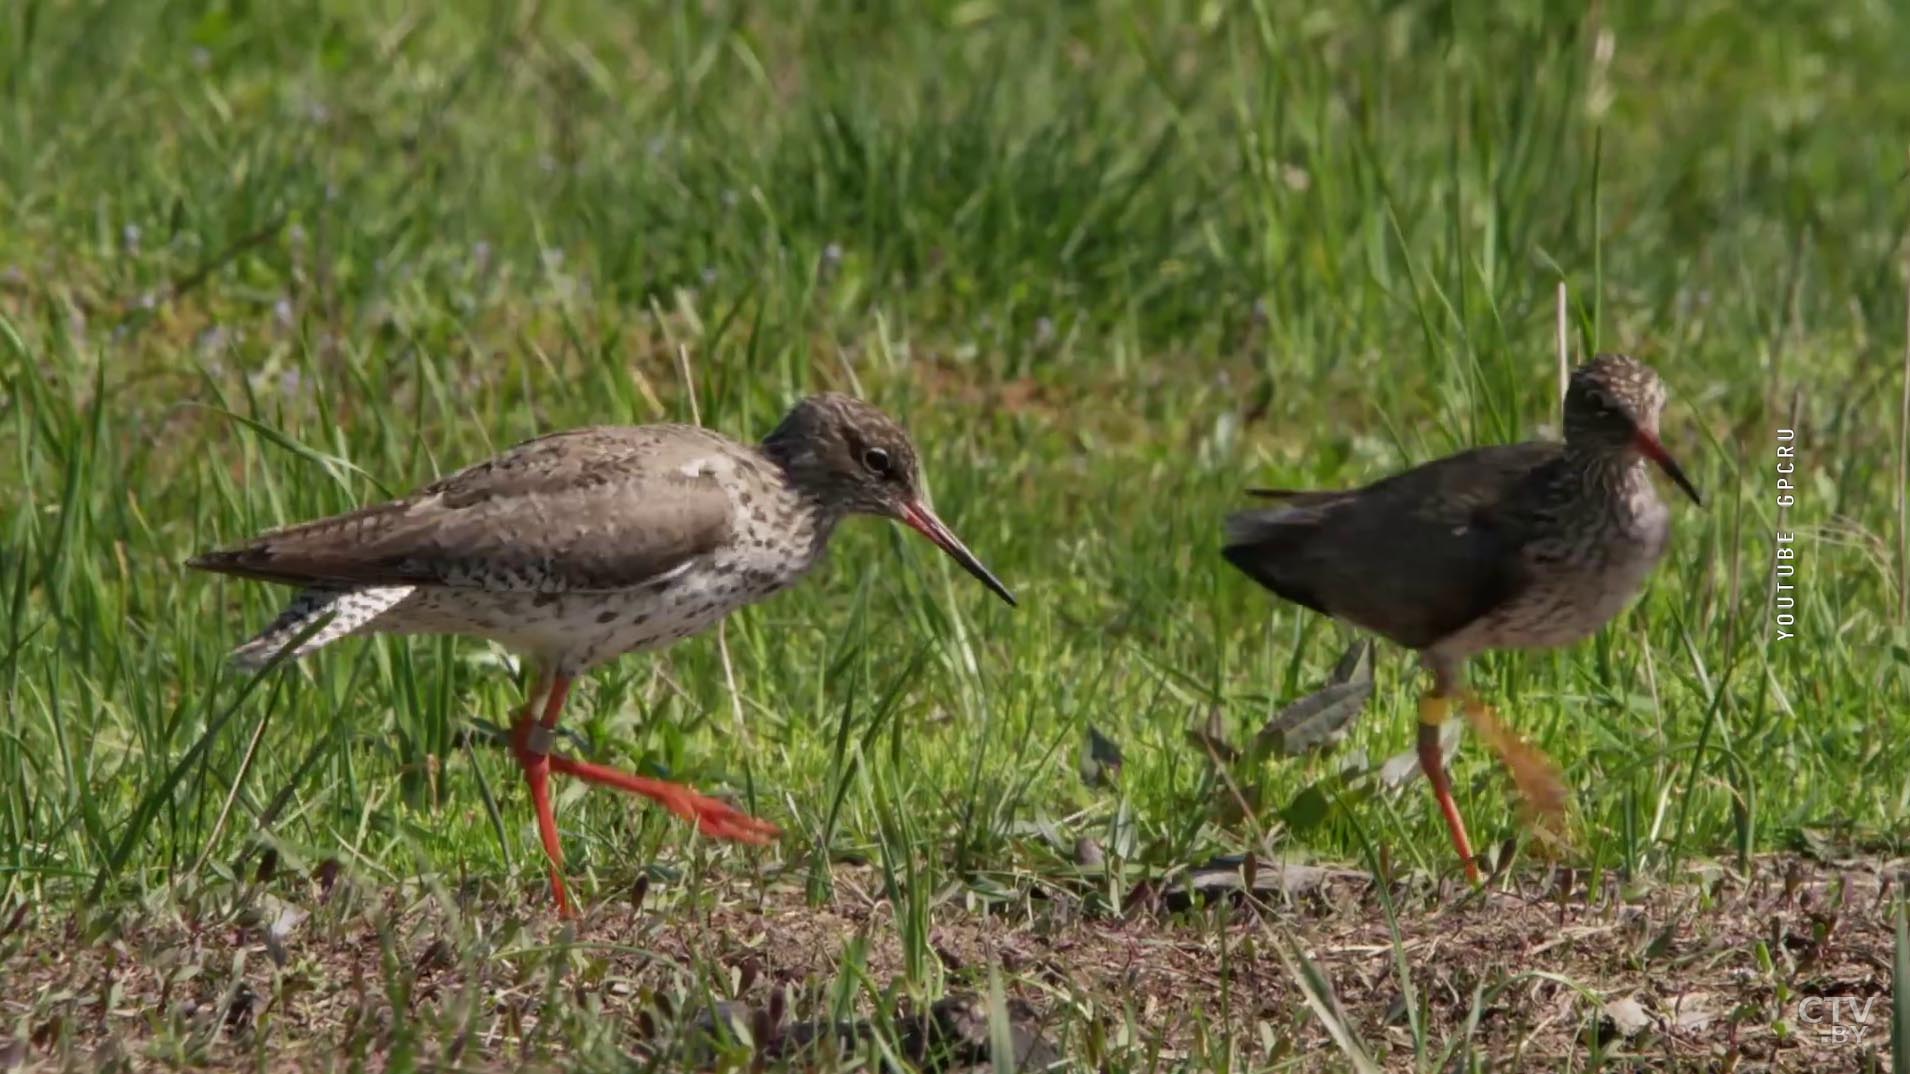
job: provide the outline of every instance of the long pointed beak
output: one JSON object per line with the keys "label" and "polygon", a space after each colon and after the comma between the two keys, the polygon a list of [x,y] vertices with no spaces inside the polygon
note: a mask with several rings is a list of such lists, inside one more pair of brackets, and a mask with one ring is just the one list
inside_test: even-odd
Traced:
{"label": "long pointed beak", "polygon": [[985,567],[974,555],[939,519],[928,507],[917,501],[904,505],[900,516],[902,521],[920,533],[942,550],[1009,605],[1016,606],[1017,602],[1010,590]]}
{"label": "long pointed beak", "polygon": [[1635,443],[1639,450],[1650,459],[1699,506],[1703,507],[1703,501],[1698,491],[1679,465],[1670,455],[1656,436],[1643,428],[1636,432]]}

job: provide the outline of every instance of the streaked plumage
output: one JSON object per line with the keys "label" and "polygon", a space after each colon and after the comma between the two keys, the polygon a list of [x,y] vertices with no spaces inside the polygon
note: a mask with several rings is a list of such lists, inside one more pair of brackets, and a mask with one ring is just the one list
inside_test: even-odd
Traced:
{"label": "streaked plumage", "polygon": [[[1286,600],[1370,630],[1418,652],[1434,679],[1428,725],[1437,729],[1446,699],[1462,691],[1465,660],[1487,649],[1551,647],[1569,644],[1593,634],[1634,599],[1667,548],[1671,520],[1645,466],[1655,461],[1696,501],[1698,494],[1657,441],[1664,389],[1653,370],[1627,357],[1603,354],[1574,371],[1565,405],[1565,444],[1536,442],[1476,449],[1449,456],[1354,490],[1325,492],[1267,491],[1282,506],[1236,514],[1227,519],[1223,555],[1235,566]],[[1475,724],[1507,757],[1522,788],[1546,809],[1563,804],[1563,788],[1538,754],[1497,729],[1482,706],[1472,706]],[[1421,755],[1444,808],[1450,806],[1434,736],[1429,756],[1423,728]],[[1472,871],[1471,854],[1455,809],[1447,810],[1456,843]]]}
{"label": "streaked plumage", "polygon": [[832,502],[803,495],[759,452],[694,426],[662,425],[630,428],[593,427],[539,437],[403,498],[267,534],[237,548],[196,558],[191,565],[253,579],[306,586],[285,616],[234,653],[241,664],[261,665],[314,617],[336,609],[341,617],[302,647],[301,655],[349,633],[455,633],[485,637],[549,663],[561,674],[578,675],[607,659],[696,633],[732,609],[787,588],[819,560],[841,511]]}
{"label": "streaked plumage", "polygon": [[[893,517],[920,531],[1011,605],[1013,597],[938,520],[922,500],[917,453],[904,431],[878,410],[849,396],[826,394],[803,399],[760,446],[748,446],[692,426],[590,427],[535,438],[400,499],[273,531],[233,548],[195,557],[189,566],[301,589],[278,619],[231,654],[242,667],[262,667],[323,620],[292,656],[303,656],[352,633],[461,633],[494,640],[530,657],[541,675],[518,725],[515,746],[531,782],[559,906],[568,907],[558,871],[560,857],[544,784],[551,768],[654,797],[710,834],[759,842],[775,829],[679,786],[650,781],[548,754],[548,742],[571,679],[624,653],[660,647],[704,629],[737,608],[789,587],[822,559],[835,525],[852,512]],[[545,702],[540,731],[532,716],[540,696]]]}

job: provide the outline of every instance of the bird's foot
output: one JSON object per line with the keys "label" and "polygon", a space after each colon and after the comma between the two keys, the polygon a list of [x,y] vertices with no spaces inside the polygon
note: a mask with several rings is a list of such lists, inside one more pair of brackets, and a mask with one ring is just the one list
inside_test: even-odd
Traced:
{"label": "bird's foot", "polygon": [[1476,697],[1467,694],[1462,701],[1466,721],[1505,765],[1520,796],[1529,825],[1541,838],[1541,842],[1556,848],[1568,840],[1565,820],[1570,793],[1557,765],[1541,750],[1528,742],[1501,722],[1492,708]]}
{"label": "bird's foot", "polygon": [[684,819],[694,823],[700,832],[714,838],[759,845],[768,843],[781,832],[773,825],[753,817],[719,799],[703,795],[682,784],[638,776],[605,766],[554,755],[550,759],[552,769],[591,782],[647,797]]}
{"label": "bird's foot", "polygon": [[752,816],[719,799],[699,794],[687,787],[676,785],[682,794],[674,800],[658,799],[663,805],[679,816],[696,824],[700,832],[711,837],[757,845],[767,844],[782,833],[776,826]]}

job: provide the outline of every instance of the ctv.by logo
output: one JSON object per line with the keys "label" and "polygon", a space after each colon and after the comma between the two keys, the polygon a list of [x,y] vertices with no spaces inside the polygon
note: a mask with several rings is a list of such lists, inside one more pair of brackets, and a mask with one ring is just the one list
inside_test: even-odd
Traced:
{"label": "ctv.by logo", "polygon": [[1866,1037],[1871,1027],[1871,1014],[1873,1005],[1879,997],[1874,995],[1866,998],[1851,996],[1807,996],[1798,1002],[1797,1015],[1800,1022],[1813,1030],[1820,1039],[1835,1045],[1857,1044]]}

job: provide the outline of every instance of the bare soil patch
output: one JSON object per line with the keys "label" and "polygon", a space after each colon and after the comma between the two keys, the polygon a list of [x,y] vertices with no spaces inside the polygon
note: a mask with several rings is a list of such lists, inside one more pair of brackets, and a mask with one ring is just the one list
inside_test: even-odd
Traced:
{"label": "bare soil patch", "polygon": [[1413,1067],[1415,1011],[1432,1055],[1469,1050],[1492,1069],[1888,1070],[1893,905],[1904,862],[1759,859],[1748,873],[1706,866],[1681,884],[1589,886],[1583,872],[1535,873],[1482,894],[1405,878],[1384,887],[1362,872],[1269,864],[1210,870],[1192,907],[1178,882],[1136,885],[1117,911],[1080,892],[1023,888],[1017,901],[985,903],[960,886],[942,893],[920,946],[870,870],[841,866],[822,904],[810,905],[798,884],[740,878],[597,898],[575,924],[550,918],[535,891],[399,894],[321,878],[177,897],[158,905],[53,916],[26,905],[0,913],[0,1069],[604,1069],[652,1062],[661,1069],[833,1068],[852,1054],[892,1053],[932,1070],[966,1069],[989,1058],[988,989],[999,980],[1018,1055],[1087,1069],[1202,1069],[1229,1053],[1239,1069],[1346,1069],[1346,1061],[1304,999],[1294,951],[1324,971],[1350,1028],[1389,1070]]}

